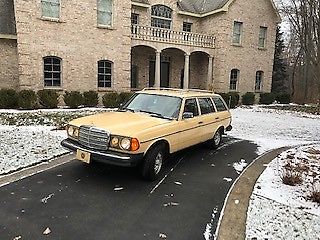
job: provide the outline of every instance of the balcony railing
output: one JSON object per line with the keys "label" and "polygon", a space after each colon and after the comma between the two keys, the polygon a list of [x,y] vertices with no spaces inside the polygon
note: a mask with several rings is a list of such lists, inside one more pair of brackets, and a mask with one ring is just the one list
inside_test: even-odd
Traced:
{"label": "balcony railing", "polygon": [[175,31],[168,29],[157,28],[153,27],[147,26],[132,25],[131,31],[132,39],[151,41],[163,42],[170,43],[187,45],[201,47],[214,48],[215,43],[215,39],[213,36],[195,33],[189,32]]}

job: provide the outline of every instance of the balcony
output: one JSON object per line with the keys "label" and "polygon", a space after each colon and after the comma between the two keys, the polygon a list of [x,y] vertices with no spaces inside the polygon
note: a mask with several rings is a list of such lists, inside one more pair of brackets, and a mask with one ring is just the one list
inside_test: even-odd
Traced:
{"label": "balcony", "polygon": [[198,47],[209,48],[215,48],[215,39],[213,36],[195,33],[179,31],[175,31],[168,29],[157,28],[148,26],[132,25],[131,30],[131,35],[132,39],[148,41],[163,42],[163,43],[178,44]]}

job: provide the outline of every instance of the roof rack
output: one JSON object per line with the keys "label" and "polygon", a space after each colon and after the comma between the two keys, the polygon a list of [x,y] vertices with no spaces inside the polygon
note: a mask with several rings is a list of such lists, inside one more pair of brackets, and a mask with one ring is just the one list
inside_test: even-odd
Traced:
{"label": "roof rack", "polygon": [[143,91],[148,90],[152,90],[169,91],[174,91],[183,93],[190,92],[195,92],[208,93],[212,93],[210,94],[214,93],[213,91],[197,89],[187,89],[171,88],[160,88],[150,87],[148,88],[144,88]]}

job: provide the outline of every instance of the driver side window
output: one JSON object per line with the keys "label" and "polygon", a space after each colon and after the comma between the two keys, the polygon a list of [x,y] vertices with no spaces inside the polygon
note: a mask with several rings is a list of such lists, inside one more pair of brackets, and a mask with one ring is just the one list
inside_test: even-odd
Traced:
{"label": "driver side window", "polygon": [[199,114],[198,106],[197,102],[195,98],[191,99],[188,99],[185,101],[184,112],[189,112],[193,113],[193,116],[198,116]]}

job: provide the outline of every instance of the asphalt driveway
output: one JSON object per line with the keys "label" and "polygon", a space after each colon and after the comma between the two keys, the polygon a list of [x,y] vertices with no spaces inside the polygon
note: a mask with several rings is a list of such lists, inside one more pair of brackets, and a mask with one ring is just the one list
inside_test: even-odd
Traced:
{"label": "asphalt driveway", "polygon": [[[86,165],[76,160],[0,188],[0,240],[22,239],[35,240],[41,239],[70,240],[124,240],[159,239],[159,235],[174,240],[191,240],[204,239],[203,234],[208,223],[214,233],[225,198],[232,183],[239,175],[231,165],[235,162],[239,162],[242,158],[249,164],[255,157],[256,144],[245,141],[238,141],[234,139],[225,138],[222,146],[217,150],[210,150],[201,145],[185,150],[173,155],[164,170],[159,180],[151,183],[141,180],[136,170],[107,166],[102,164]],[[47,235],[42,234],[48,227],[50,230]]]}

